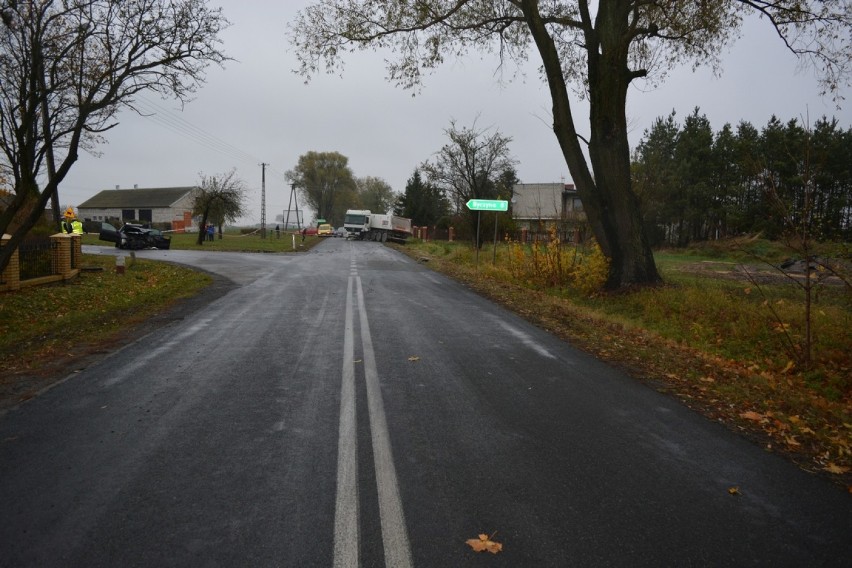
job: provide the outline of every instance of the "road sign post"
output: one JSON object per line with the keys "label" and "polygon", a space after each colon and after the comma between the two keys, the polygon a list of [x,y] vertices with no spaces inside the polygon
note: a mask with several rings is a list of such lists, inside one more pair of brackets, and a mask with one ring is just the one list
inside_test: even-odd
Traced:
{"label": "road sign post", "polygon": [[479,248],[479,232],[481,211],[495,211],[495,217],[494,252],[493,262],[496,262],[497,219],[496,213],[508,211],[508,200],[503,200],[470,199],[466,204],[467,208],[472,211],[477,211],[476,257],[476,266],[478,270]]}
{"label": "road sign post", "polygon": [[496,200],[472,199],[466,203],[467,208],[473,211],[493,211],[504,212],[508,210],[508,200]]}

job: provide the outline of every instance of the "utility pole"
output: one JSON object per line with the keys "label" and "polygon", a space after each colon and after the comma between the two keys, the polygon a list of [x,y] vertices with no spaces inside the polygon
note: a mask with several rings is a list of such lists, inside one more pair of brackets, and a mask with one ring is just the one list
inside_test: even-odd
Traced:
{"label": "utility pole", "polygon": [[290,201],[289,200],[285,224],[285,232],[289,226],[289,219],[291,208],[295,205],[296,220],[297,228],[301,231],[299,212],[296,195],[296,184],[292,182],[291,186]]}
{"label": "utility pole", "polygon": [[265,194],[265,170],[268,163],[261,163],[262,171],[262,185],[261,208],[261,238],[264,239],[266,238],[266,217]]}

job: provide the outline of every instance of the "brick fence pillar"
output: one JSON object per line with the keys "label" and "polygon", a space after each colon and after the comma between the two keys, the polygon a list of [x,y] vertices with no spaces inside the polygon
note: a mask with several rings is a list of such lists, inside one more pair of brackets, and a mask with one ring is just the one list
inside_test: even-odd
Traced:
{"label": "brick fence pillar", "polygon": [[54,275],[60,276],[64,279],[70,278],[72,269],[73,240],[73,236],[69,234],[59,233],[50,236],[53,251],[52,258],[52,271]]}
{"label": "brick fence pillar", "polygon": [[[20,262],[17,248],[13,253],[7,266],[0,275],[0,291],[5,291],[18,290],[20,287]],[[7,247],[12,235],[3,234],[0,240],[0,247]]]}

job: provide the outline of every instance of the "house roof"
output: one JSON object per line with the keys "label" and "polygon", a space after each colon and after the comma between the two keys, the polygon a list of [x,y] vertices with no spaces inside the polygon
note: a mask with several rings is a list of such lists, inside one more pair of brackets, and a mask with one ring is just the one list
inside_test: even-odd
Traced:
{"label": "house roof", "polygon": [[99,209],[114,208],[146,208],[169,207],[194,190],[196,187],[174,187],[170,188],[152,188],[103,190],[88,200],[78,205],[78,208],[95,208]]}

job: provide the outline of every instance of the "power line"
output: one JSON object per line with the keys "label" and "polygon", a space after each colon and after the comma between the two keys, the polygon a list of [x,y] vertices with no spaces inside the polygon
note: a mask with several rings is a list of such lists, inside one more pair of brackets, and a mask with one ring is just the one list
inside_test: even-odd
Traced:
{"label": "power line", "polygon": [[[221,139],[187,120],[175,112],[145,97],[139,96],[134,102],[134,107],[141,116],[201,146],[223,155],[236,161],[252,165],[260,163],[263,168],[262,175],[261,200],[261,225],[265,228],[266,213],[265,208],[265,178],[267,168],[270,164],[264,162],[255,156]],[[285,173],[269,168],[269,172],[278,180],[286,184],[288,180]]]}
{"label": "power line", "polygon": [[[200,145],[241,162],[255,164],[262,161],[259,158],[221,139],[188,121],[174,112],[140,95],[135,104],[142,116],[157,124],[193,141]],[[270,173],[283,182],[287,181],[286,174],[270,168]]]}
{"label": "power line", "polygon": [[134,106],[138,109],[142,116],[189,139],[201,145],[235,159],[255,163],[259,160],[256,157],[224,141],[158,104],[143,97],[139,97]]}

